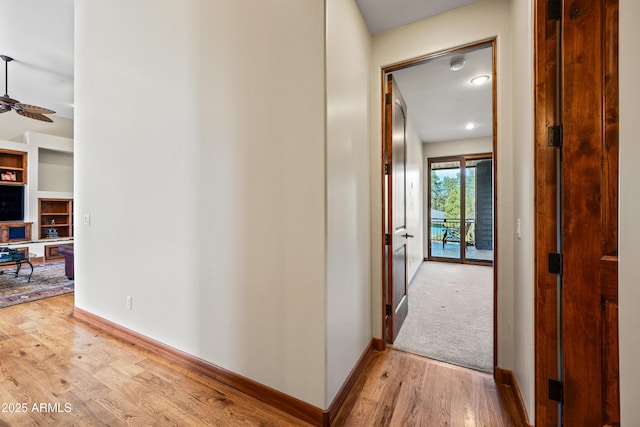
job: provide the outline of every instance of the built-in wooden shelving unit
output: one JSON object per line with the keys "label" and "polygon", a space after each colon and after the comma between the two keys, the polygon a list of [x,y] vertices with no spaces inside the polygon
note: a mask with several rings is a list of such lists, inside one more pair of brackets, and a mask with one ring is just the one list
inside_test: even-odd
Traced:
{"label": "built-in wooden shelving unit", "polygon": [[52,239],[73,237],[73,199],[59,199],[39,198],[39,239]]}
{"label": "built-in wooden shelving unit", "polygon": [[23,185],[27,183],[27,153],[13,150],[0,149],[0,184]]}

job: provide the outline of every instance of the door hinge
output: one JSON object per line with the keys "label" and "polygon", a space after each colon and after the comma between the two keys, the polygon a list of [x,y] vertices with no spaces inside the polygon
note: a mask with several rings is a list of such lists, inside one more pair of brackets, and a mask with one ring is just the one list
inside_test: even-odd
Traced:
{"label": "door hinge", "polygon": [[385,175],[389,175],[390,173],[391,167],[389,163],[385,163],[384,170]]}
{"label": "door hinge", "polygon": [[392,306],[390,304],[386,304],[385,309],[385,315],[387,316],[391,316],[392,314]]}
{"label": "door hinge", "polygon": [[563,140],[563,129],[561,124],[556,126],[548,126],[548,146],[550,147],[561,148]]}
{"label": "door hinge", "polygon": [[385,234],[385,245],[391,245],[391,235],[389,234]]}
{"label": "door hinge", "polygon": [[385,105],[390,105],[391,103],[391,93],[386,93],[385,96]]}
{"label": "door hinge", "polygon": [[562,255],[558,253],[548,253],[548,272],[551,274],[562,274],[562,268],[563,264]]}
{"label": "door hinge", "polygon": [[563,401],[563,384],[561,381],[555,380],[550,379],[548,383],[548,399],[562,403]]}
{"label": "door hinge", "polygon": [[547,0],[547,20],[561,20],[562,16],[562,0]]}

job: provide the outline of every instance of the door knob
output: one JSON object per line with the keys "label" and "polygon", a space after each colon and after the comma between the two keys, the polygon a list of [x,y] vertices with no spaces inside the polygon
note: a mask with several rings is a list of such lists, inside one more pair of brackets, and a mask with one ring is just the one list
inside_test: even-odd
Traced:
{"label": "door knob", "polygon": [[409,234],[405,234],[403,235],[402,236],[402,237],[409,238],[414,238],[414,236]]}

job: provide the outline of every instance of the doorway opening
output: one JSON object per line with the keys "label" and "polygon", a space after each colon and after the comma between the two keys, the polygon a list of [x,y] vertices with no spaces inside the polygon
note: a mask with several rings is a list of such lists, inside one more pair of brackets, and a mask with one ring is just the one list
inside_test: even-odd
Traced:
{"label": "doorway opening", "polygon": [[[384,110],[382,167],[384,178],[382,184],[384,220],[383,225],[383,337],[395,347],[445,362],[492,373],[496,365],[497,283],[497,217],[495,213],[496,129],[495,40],[488,40],[406,61],[382,69]],[[411,135],[418,135],[422,159],[420,169],[422,188],[417,192],[407,176],[407,158],[411,156]],[[412,258],[411,238],[422,232],[422,265],[409,266],[407,260]],[[412,197],[416,192],[422,209],[422,222],[417,228],[407,219],[407,210],[411,211]],[[462,353],[473,361],[483,360],[478,364],[431,351],[443,347],[460,352],[460,341],[468,341]],[[478,86],[471,80],[481,74],[487,84]],[[437,330],[433,319],[443,319],[445,329]],[[479,315],[487,326],[481,333],[477,329]],[[459,86],[455,91],[448,83],[455,76]],[[439,199],[432,199],[440,190]],[[482,314],[473,310],[482,307]],[[444,314],[453,316],[446,320]],[[472,300],[476,304],[464,304]]]}

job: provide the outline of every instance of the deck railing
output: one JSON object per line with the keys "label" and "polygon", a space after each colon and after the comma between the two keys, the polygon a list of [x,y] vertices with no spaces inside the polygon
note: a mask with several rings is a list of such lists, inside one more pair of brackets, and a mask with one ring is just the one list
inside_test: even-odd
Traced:
{"label": "deck railing", "polygon": [[[430,237],[431,241],[436,241],[443,242],[446,232],[447,236],[447,241],[460,241],[461,219],[432,219],[430,225],[431,235],[426,237]],[[466,239],[467,244],[473,244],[475,240],[475,219],[469,219],[465,221]]]}

